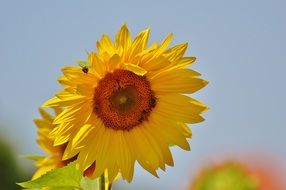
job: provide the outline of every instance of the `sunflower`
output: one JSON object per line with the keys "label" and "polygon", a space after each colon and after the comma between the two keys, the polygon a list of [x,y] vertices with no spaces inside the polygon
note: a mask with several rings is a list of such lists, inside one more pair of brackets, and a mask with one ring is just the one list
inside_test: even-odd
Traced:
{"label": "sunflower", "polygon": [[[54,117],[44,110],[45,109],[40,108],[39,111],[42,117],[42,118],[35,119],[34,121],[37,126],[37,130],[38,136],[37,142],[42,149],[42,150],[48,154],[48,156],[38,159],[35,164],[39,168],[35,173],[31,179],[35,179],[39,177],[49,171],[53,169],[62,167],[66,165],[75,158],[66,160],[62,160],[62,158],[66,145],[67,144],[58,145],[60,146],[55,146],[53,145],[54,143],[53,139],[49,137],[49,133],[53,130],[55,126],[53,123]],[[58,109],[57,109],[55,110],[56,114],[58,114],[62,111]]]}
{"label": "sunflower", "polygon": [[190,190],[257,190],[261,189],[257,175],[253,175],[253,173],[249,170],[247,166],[235,161],[228,161],[218,165],[213,165],[209,167],[204,169],[197,177],[194,181]]}
{"label": "sunflower", "polygon": [[205,80],[198,78],[201,74],[186,67],[195,62],[195,57],[183,57],[187,47],[187,43],[176,45],[170,48],[168,46],[172,39],[172,34],[168,35],[162,43],[157,43],[147,46],[150,29],[143,30],[133,40],[125,23],[117,34],[114,42],[105,34],[96,44],[98,52],[89,52],[87,61],[81,62],[82,67],[72,66],[62,68],[63,76],[57,80],[63,85],[64,89],[56,94],[53,98],[44,103],[43,107],[58,108],[64,108],[63,112],[56,117],[53,123],[57,125],[50,134],[55,138],[54,145],[67,145],[62,159],[69,159],[77,155],[77,162],[81,172],[95,163],[96,167],[92,177],[99,177],[107,169],[110,182],[114,179],[117,174],[121,173],[122,178],[130,182],[134,172],[134,165],[136,161],[145,169],[155,176],[158,168],[165,170],[165,165],[173,166],[173,159],[169,147],[171,145],[176,145],[185,150],[191,150],[186,138],[193,136],[187,125],[204,121],[201,115],[207,108],[204,104],[186,95],[196,92],[207,84]]}

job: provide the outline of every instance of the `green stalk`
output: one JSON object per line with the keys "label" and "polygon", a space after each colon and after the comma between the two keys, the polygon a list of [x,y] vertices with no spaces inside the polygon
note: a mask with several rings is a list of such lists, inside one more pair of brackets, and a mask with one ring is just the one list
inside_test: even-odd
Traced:
{"label": "green stalk", "polygon": [[112,190],[112,183],[109,183],[108,188],[108,190]]}
{"label": "green stalk", "polygon": [[100,177],[99,182],[100,180],[100,190],[107,190],[105,189],[110,190],[112,190],[112,183],[107,183],[109,185],[106,186],[106,182],[108,179],[108,178],[104,172]]}
{"label": "green stalk", "polygon": [[105,177],[103,173],[100,177],[100,190],[105,190]]}

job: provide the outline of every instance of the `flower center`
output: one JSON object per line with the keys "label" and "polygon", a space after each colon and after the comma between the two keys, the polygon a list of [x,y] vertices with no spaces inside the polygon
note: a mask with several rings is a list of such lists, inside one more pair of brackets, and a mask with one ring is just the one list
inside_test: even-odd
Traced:
{"label": "flower center", "polygon": [[156,97],[151,89],[150,84],[146,77],[137,75],[130,71],[124,70],[116,70],[112,73],[107,73],[104,78],[99,81],[98,85],[95,90],[94,99],[94,111],[103,122],[105,126],[117,130],[129,130],[147,120],[150,113],[156,104]]}

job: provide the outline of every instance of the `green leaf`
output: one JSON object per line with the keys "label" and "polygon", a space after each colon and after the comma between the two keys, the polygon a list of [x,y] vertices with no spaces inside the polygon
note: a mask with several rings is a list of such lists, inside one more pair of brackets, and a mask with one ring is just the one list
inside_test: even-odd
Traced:
{"label": "green leaf", "polygon": [[69,188],[69,189],[76,188],[80,188],[80,183],[82,176],[80,172],[76,169],[76,164],[77,163],[73,162],[68,165],[62,168],[55,169],[50,171],[38,178],[30,181],[20,183],[16,183],[19,185],[25,188],[36,188],[51,187],[59,189],[58,187],[62,187],[60,188],[62,189]]}
{"label": "green leaf", "polygon": [[81,180],[80,185],[82,189],[87,190],[99,190],[100,188],[100,182],[99,178],[93,179],[93,180],[87,177],[83,177]]}
{"label": "green leaf", "polygon": [[49,189],[47,190],[74,190],[78,188],[70,187],[49,187]]}
{"label": "green leaf", "polygon": [[42,189],[47,190],[83,190],[83,189],[72,187],[49,187],[47,188],[37,188],[29,189],[31,188],[27,189],[25,190],[44,190]]}
{"label": "green leaf", "polygon": [[30,160],[37,161],[41,159],[45,158],[45,156],[37,155],[21,155],[18,157],[28,159]]}

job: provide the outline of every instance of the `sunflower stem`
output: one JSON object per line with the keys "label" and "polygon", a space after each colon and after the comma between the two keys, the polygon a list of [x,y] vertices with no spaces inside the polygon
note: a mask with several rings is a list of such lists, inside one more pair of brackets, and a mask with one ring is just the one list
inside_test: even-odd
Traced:
{"label": "sunflower stem", "polygon": [[105,176],[103,173],[100,177],[100,190],[105,190]]}
{"label": "sunflower stem", "polygon": [[101,175],[99,181],[100,179],[99,185],[100,183],[100,190],[112,190],[112,183],[110,183],[109,184],[108,179],[106,175],[108,174],[104,173]]}
{"label": "sunflower stem", "polygon": [[112,190],[112,183],[109,183],[108,186],[108,190]]}

